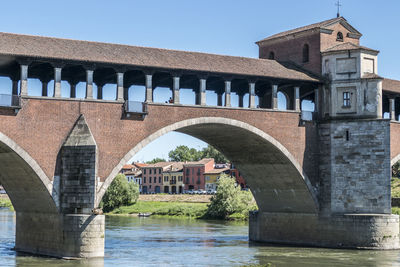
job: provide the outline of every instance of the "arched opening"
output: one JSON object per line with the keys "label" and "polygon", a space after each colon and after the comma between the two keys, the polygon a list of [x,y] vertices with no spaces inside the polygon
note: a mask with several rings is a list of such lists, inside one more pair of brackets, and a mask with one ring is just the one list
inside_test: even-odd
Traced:
{"label": "arched opening", "polygon": [[158,103],[172,103],[173,101],[173,93],[171,89],[172,87],[172,77],[169,73],[163,72],[156,72],[153,76],[153,102]]}
{"label": "arched opening", "polygon": [[133,70],[125,72],[124,77],[124,99],[126,100],[140,102],[144,102],[145,100],[146,89],[145,88],[145,75],[142,71]]}
{"label": "arched opening", "polygon": [[98,205],[107,188],[120,169],[138,152],[149,143],[168,132],[175,131],[186,134],[199,139],[213,146],[230,159],[248,183],[256,200],[260,210],[268,212],[291,212],[314,213],[318,210],[317,198],[311,183],[298,163],[285,147],[276,140],[264,132],[252,126],[242,122],[230,119],[214,117],[206,117],[181,121],[158,130],[137,144],[132,144],[133,148],[129,151],[106,179],[98,193],[97,205]]}
{"label": "arched opening", "polygon": [[275,53],[272,51],[271,51],[268,56],[268,59],[273,60],[275,59]]}
{"label": "arched opening", "polygon": [[343,42],[343,33],[342,32],[338,32],[337,35],[337,39],[335,40],[342,42]]}
{"label": "arched opening", "polygon": [[305,63],[309,62],[309,46],[308,44],[304,44],[302,52],[302,62]]}
{"label": "arched opening", "polygon": [[280,91],[277,93],[278,99],[278,109],[281,110],[287,110],[290,102],[289,103],[289,98],[284,92]]}
{"label": "arched opening", "polygon": [[53,184],[48,178],[34,159],[11,139],[0,132],[0,184],[3,186],[11,201],[15,210],[19,212],[57,213],[58,209],[54,200],[58,198],[56,190],[53,190]]}

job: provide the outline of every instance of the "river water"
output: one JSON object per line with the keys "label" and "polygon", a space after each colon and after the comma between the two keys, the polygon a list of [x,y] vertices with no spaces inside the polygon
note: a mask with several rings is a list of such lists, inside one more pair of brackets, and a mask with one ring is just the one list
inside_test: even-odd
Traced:
{"label": "river water", "polygon": [[106,234],[105,257],[100,259],[75,261],[20,255],[13,251],[15,234],[15,214],[6,209],[0,209],[0,266],[93,266],[97,267],[108,266],[244,266],[270,263],[275,267],[286,266],[294,267],[311,266],[355,266],[359,267],[370,266],[400,266],[400,251],[373,251],[345,250],[275,246],[268,246],[250,243],[248,239],[248,226],[244,223],[230,223],[214,221],[204,221],[177,219],[125,217],[106,217]]}

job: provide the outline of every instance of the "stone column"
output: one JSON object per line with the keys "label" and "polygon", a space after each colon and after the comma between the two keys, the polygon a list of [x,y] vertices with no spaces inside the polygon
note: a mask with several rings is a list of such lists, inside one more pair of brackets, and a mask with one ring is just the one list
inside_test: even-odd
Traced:
{"label": "stone column", "polygon": [[18,95],[18,80],[14,79],[12,79],[12,95]]}
{"label": "stone column", "polygon": [[124,73],[120,72],[118,72],[117,75],[117,95],[116,100],[119,101],[123,101],[124,99],[123,95],[124,91],[123,82]]}
{"label": "stone column", "polygon": [[255,108],[255,84],[254,82],[250,82],[249,85],[249,108]]}
{"label": "stone column", "polygon": [[294,104],[293,108],[295,111],[299,111],[301,110],[300,107],[300,87],[296,86],[298,87],[294,87]]}
{"label": "stone column", "polygon": [[88,99],[93,99],[93,77],[94,71],[90,69],[87,69],[86,72],[86,94],[85,98]]}
{"label": "stone column", "polygon": [[225,81],[225,107],[231,107],[231,81]]}
{"label": "stone column", "polygon": [[273,85],[272,86],[271,104],[271,109],[278,109],[278,99],[277,95],[278,89],[278,85],[275,84]]}
{"label": "stone column", "polygon": [[173,79],[173,86],[172,90],[173,102],[175,104],[179,104],[180,100],[180,77],[176,76],[174,76]]}
{"label": "stone column", "polygon": [[222,106],[223,101],[222,100],[222,93],[217,92],[217,106]]}
{"label": "stone column", "polygon": [[101,84],[97,84],[97,99],[103,99],[103,86],[105,85]]}
{"label": "stone column", "polygon": [[74,82],[69,82],[70,84],[70,98],[76,98],[76,84],[78,83]]}
{"label": "stone column", "polygon": [[27,96],[28,94],[28,65],[20,65],[20,95],[23,96]]}
{"label": "stone column", "polygon": [[40,81],[42,82],[42,94],[40,95],[44,96],[48,96],[48,82],[49,81],[45,80]]}
{"label": "stone column", "polygon": [[61,74],[62,68],[58,67],[54,67],[54,90],[53,97],[61,97]]}
{"label": "stone column", "polygon": [[243,97],[244,99],[244,94],[242,93],[238,93],[238,106],[242,108],[244,107],[243,101],[244,101]]}
{"label": "stone column", "polygon": [[206,104],[206,79],[202,78],[198,81],[200,82],[199,92],[199,96],[200,98],[199,103],[201,106],[205,106]]}
{"label": "stone column", "polygon": [[152,80],[152,76],[151,74],[147,74],[146,76],[145,74],[146,88],[146,93],[145,102],[149,103],[153,102],[153,95]]}
{"label": "stone column", "polygon": [[395,100],[394,98],[390,98],[389,101],[390,117],[391,120],[396,120],[395,105]]}
{"label": "stone column", "polygon": [[314,90],[314,106],[315,104],[314,112],[317,113],[319,112],[319,92],[318,88]]}

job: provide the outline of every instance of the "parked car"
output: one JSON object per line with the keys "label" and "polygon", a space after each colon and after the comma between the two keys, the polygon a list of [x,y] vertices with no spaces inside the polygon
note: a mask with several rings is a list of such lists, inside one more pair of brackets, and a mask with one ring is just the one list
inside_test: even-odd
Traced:
{"label": "parked car", "polygon": [[212,195],[216,193],[216,190],[212,189],[208,189],[210,190],[207,190],[207,194],[208,194]]}

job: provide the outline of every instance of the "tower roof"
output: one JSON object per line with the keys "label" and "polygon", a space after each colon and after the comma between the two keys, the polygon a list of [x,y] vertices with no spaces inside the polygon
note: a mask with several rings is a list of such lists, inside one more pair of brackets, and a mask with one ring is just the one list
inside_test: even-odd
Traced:
{"label": "tower roof", "polygon": [[337,23],[340,23],[350,31],[354,34],[359,36],[360,38],[362,34],[355,29],[355,28],[350,25],[344,17],[338,17],[336,18],[335,18],[316,23],[301,27],[286,31],[278,33],[263,39],[255,43],[257,43],[258,44],[267,41],[278,39],[290,35],[302,32],[318,29],[322,29],[330,26]]}

